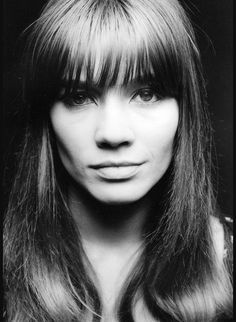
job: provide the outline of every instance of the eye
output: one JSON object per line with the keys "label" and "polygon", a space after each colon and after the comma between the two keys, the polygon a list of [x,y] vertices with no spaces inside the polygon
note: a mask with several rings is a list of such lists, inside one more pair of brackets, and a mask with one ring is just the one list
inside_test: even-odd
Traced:
{"label": "eye", "polygon": [[159,100],[160,98],[154,90],[150,88],[143,88],[145,89],[141,89],[136,92],[132,99],[132,101],[134,101],[138,103],[153,103]]}
{"label": "eye", "polygon": [[80,91],[73,93],[67,97],[62,100],[68,105],[72,107],[81,106],[83,106],[95,103],[95,102],[92,96],[88,93],[84,91],[83,92]]}

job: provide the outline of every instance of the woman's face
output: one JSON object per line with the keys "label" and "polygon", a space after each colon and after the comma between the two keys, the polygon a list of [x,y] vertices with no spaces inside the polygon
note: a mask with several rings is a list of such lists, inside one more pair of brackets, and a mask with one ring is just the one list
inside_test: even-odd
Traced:
{"label": "woman's face", "polygon": [[145,196],[164,174],[170,163],[172,156],[173,141],[177,129],[179,114],[177,101],[173,98],[160,99],[157,92],[149,85],[145,83],[132,82],[127,85],[101,88],[91,85],[86,87],[82,85],[69,97],[56,101],[52,106],[50,114],[52,125],[56,136],[59,154],[62,162],[69,174],[94,197],[102,202],[113,204],[134,202]]}

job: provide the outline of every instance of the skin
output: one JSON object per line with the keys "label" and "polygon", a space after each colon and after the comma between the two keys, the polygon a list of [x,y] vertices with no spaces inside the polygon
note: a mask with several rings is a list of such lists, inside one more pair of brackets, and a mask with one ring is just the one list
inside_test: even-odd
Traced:
{"label": "skin", "polygon": [[[85,251],[95,271],[103,304],[105,320],[115,322],[114,311],[116,300],[122,286],[142,250],[142,237],[141,232],[150,204],[150,194],[148,193],[164,174],[168,167],[172,158],[173,142],[178,124],[179,115],[178,104],[174,98],[159,99],[155,92],[150,91],[148,84],[131,83],[126,87],[119,86],[103,89],[97,88],[86,90],[79,88],[76,96],[57,101],[53,104],[50,115],[52,124],[57,140],[58,149],[62,162],[76,184],[72,184],[68,187],[70,208],[79,227]],[[108,170],[108,178],[100,174],[99,170],[89,168],[91,164],[104,162],[108,160],[117,161],[138,161],[142,163],[133,174],[124,179],[119,179],[123,174],[112,168]],[[224,246],[224,235],[222,226],[215,218],[211,218],[212,234],[219,265],[223,264]],[[134,309],[135,321],[153,321],[140,297]],[[108,216],[103,215],[108,212]],[[82,193],[85,189],[86,194]]]}
{"label": "skin", "polygon": [[[145,196],[160,179],[168,168],[172,155],[173,142],[178,123],[178,104],[174,98],[159,99],[156,93],[146,84],[134,83],[125,86],[117,86],[103,89],[94,87],[86,90],[79,88],[76,95],[54,103],[50,115],[53,128],[57,139],[59,154],[66,169],[75,181],[85,189],[95,198],[101,202],[109,204],[122,204],[134,202]],[[123,167],[111,166],[99,167],[105,162],[122,163]],[[127,162],[131,163],[131,166],[127,166]]]}
{"label": "skin", "polygon": [[[54,103],[50,112],[51,123],[56,137],[59,155],[64,166],[72,178],[68,191],[70,209],[79,228],[85,252],[96,274],[103,303],[105,315],[109,321],[115,321],[113,314],[116,298],[129,272],[132,268],[142,249],[142,228],[151,204],[150,191],[165,173],[171,161],[173,148],[173,143],[178,124],[179,116],[178,104],[174,98],[160,99],[155,91],[147,84],[134,82],[124,86],[117,86],[105,88],[90,87],[85,89],[81,87],[70,97],[62,98]],[[95,166],[109,161],[114,163],[129,162],[136,165],[129,166],[125,163],[120,169],[116,166],[97,167]],[[144,321],[144,316],[137,313],[141,321]]]}

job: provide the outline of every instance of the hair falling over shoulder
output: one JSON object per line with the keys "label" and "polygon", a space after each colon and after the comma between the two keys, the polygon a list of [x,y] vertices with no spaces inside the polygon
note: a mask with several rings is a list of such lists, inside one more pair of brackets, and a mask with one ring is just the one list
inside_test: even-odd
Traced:
{"label": "hair falling over shoulder", "polygon": [[4,221],[4,284],[6,304],[5,319],[12,322],[77,321],[102,321],[103,308],[99,293],[91,277],[92,269],[84,252],[79,234],[68,206],[63,173],[56,149],[48,114],[51,105],[63,88],[71,92],[84,74],[87,81],[92,81],[102,86],[119,82],[126,83],[133,79],[148,79],[158,87],[162,96],[176,97],[180,110],[180,118],[175,142],[173,159],[166,175],[165,186],[161,197],[162,203],[157,205],[158,215],[153,211],[151,224],[147,229],[143,252],[125,284],[117,308],[117,322],[134,322],[133,311],[138,294],[142,296],[145,305],[154,321],[203,322],[216,321],[218,316],[231,314],[232,285],[227,261],[218,259],[214,246],[210,219],[216,215],[216,205],[211,175],[211,130],[206,109],[206,96],[200,58],[192,28],[185,11],[176,0],[104,0],[50,0],[37,21],[31,26],[23,61],[25,76],[23,87],[28,124],[19,154],[19,164],[10,195]]}

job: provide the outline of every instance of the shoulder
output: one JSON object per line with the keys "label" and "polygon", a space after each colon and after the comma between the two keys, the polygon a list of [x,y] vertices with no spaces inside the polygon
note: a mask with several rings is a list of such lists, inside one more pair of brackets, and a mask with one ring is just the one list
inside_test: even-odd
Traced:
{"label": "shoulder", "polygon": [[226,216],[222,216],[220,219],[216,217],[212,216],[210,218],[210,222],[212,237],[213,242],[216,254],[218,258],[222,263],[223,259],[230,254],[227,253],[231,252],[233,237],[233,232],[232,228],[233,222],[232,218]]}
{"label": "shoulder", "polygon": [[224,252],[225,242],[224,243],[225,237],[224,228],[222,223],[220,222],[219,218],[211,216],[210,219],[210,223],[212,238],[215,251],[217,256],[220,260],[221,261],[223,261],[224,256]]}

